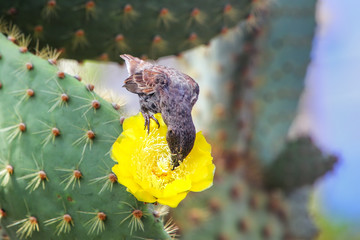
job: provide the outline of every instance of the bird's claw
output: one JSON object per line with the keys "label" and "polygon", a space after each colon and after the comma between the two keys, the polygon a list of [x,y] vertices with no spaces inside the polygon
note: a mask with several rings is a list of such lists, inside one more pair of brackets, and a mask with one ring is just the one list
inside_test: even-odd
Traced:
{"label": "bird's claw", "polygon": [[152,115],[149,117],[154,120],[158,126],[158,128],[160,128],[160,124],[158,120]]}
{"label": "bird's claw", "polygon": [[144,130],[148,129],[147,130],[148,134],[150,133],[150,118],[154,120],[157,124],[159,129],[160,126],[159,121],[152,115],[147,114],[143,114],[145,121]]}

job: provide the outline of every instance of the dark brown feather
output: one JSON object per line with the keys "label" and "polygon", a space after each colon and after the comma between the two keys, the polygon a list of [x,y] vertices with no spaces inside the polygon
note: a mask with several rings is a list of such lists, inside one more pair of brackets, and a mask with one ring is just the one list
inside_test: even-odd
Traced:
{"label": "dark brown feather", "polygon": [[144,94],[151,94],[155,92],[157,88],[163,86],[168,82],[167,77],[165,74],[157,71],[154,71],[146,69],[144,70],[136,73],[127,78],[124,82],[124,87],[129,91],[133,93],[139,94],[143,93]]}

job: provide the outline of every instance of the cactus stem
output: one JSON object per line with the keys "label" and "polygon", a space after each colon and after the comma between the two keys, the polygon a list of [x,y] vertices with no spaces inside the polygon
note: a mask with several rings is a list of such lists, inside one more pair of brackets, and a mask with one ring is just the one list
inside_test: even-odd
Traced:
{"label": "cactus stem", "polygon": [[71,185],[73,190],[76,184],[80,187],[80,180],[82,177],[82,173],[77,169],[56,169],[56,170],[64,172],[66,172],[67,173],[63,176],[64,178],[64,180],[59,184],[66,184],[64,190],[67,190]]}
{"label": "cactus stem", "polygon": [[56,226],[55,234],[58,236],[62,233],[68,233],[71,231],[71,227],[75,225],[74,224],[72,217],[68,214],[64,214],[64,215],[44,221],[44,225],[46,226],[58,223]]}
{"label": "cactus stem", "polygon": [[46,128],[42,130],[37,132],[34,132],[34,134],[39,134],[44,135],[44,138],[42,142],[40,143],[43,145],[43,149],[48,143],[52,142],[54,145],[55,138],[59,136],[60,135],[60,131],[56,126],[52,126],[44,122],[39,120],[39,122],[43,124],[45,127]]}
{"label": "cactus stem", "polygon": [[114,184],[115,183],[117,182],[117,178],[115,174],[114,173],[110,173],[104,176],[98,177],[94,179],[90,180],[90,184],[100,183],[102,186],[99,192],[100,195],[103,191],[108,190],[111,192]]}
{"label": "cactus stem", "polygon": [[86,212],[78,211],[81,213],[93,215],[95,215],[95,216],[85,223],[85,227],[89,227],[88,235],[92,235],[95,231],[97,235],[98,234],[105,230],[105,225],[104,221],[105,221],[107,217],[105,213],[103,212]]}
{"label": "cactus stem", "polygon": [[37,218],[33,216],[27,215],[24,219],[17,221],[12,224],[11,224],[6,227],[11,227],[19,225],[21,225],[21,227],[16,231],[17,235],[20,239],[31,237],[34,231],[38,231],[39,233],[39,227],[38,223]]}

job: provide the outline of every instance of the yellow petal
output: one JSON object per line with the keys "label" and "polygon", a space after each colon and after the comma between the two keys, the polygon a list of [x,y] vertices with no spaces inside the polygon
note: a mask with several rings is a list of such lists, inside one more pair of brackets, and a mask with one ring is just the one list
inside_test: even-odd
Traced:
{"label": "yellow petal", "polygon": [[149,203],[153,203],[157,201],[157,199],[153,196],[152,195],[152,194],[145,191],[141,189],[138,190],[134,192],[129,189],[127,190],[132,193],[137,199],[137,200]]}
{"label": "yellow petal", "polygon": [[124,131],[129,130],[127,129],[132,129],[137,130],[141,128],[144,128],[144,125],[145,121],[141,113],[138,113],[137,115],[127,118],[124,120],[123,127]]}
{"label": "yellow petal", "polygon": [[212,186],[213,184],[214,173],[215,169],[215,165],[213,164],[210,165],[209,164],[204,172],[203,178],[197,181],[193,181],[192,184],[192,186],[190,190],[196,192],[202,191]]}
{"label": "yellow petal", "polygon": [[213,172],[209,172],[209,166],[214,166],[212,162],[212,158],[211,156],[207,157],[204,157],[202,156],[197,159],[197,165],[190,166],[188,167],[192,169],[192,171],[190,175],[191,181],[196,182],[197,182],[204,178],[210,174],[213,174]]}
{"label": "yellow petal", "polygon": [[[197,133],[193,149],[189,155],[175,172],[163,175],[158,173],[162,171],[166,171],[166,162],[156,163],[158,159],[166,160],[170,158],[166,138],[167,128],[160,114],[153,115],[161,123],[159,128],[154,120],[150,120],[150,135],[144,128],[144,119],[141,113],[134,116],[129,118],[124,121],[123,132],[114,144],[111,153],[111,157],[118,162],[113,168],[113,172],[117,175],[119,183],[123,184],[139,201],[150,202],[158,202],[172,207],[176,207],[180,201],[184,199],[189,191],[201,191],[211,186],[213,181],[215,167],[212,162],[211,147],[206,141],[201,132]],[[156,164],[164,164],[162,166]],[[148,166],[152,166],[150,170]]]}
{"label": "yellow petal", "polygon": [[159,198],[157,201],[158,203],[169,206],[173,208],[176,208],[181,201],[185,198],[188,192],[181,192],[183,193],[179,193],[175,196],[166,198]]}
{"label": "yellow petal", "polygon": [[157,197],[160,197],[165,198],[173,196],[179,193],[180,192],[184,192],[190,190],[191,186],[191,181],[189,177],[185,178],[187,179],[178,179],[167,185],[160,196]]}
{"label": "yellow petal", "polygon": [[134,171],[131,165],[131,162],[129,161],[123,161],[128,159],[120,158],[119,162],[113,166],[112,170],[118,177],[119,178],[124,177],[128,177],[132,176]]}
{"label": "yellow petal", "polygon": [[127,187],[130,191],[135,193],[136,192],[140,190],[141,190],[141,189],[140,185],[135,182],[133,178],[127,178],[123,177],[125,178],[118,179],[119,183]]}

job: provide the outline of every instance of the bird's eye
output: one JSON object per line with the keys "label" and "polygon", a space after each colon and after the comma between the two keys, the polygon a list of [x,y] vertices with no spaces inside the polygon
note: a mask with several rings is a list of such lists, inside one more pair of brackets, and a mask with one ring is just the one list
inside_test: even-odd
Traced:
{"label": "bird's eye", "polygon": [[169,135],[174,135],[175,134],[174,130],[171,129],[168,131]]}
{"label": "bird's eye", "polygon": [[158,76],[157,78],[156,76],[156,81],[155,79],[156,83],[160,83],[162,86],[164,84],[164,80],[163,76]]}

